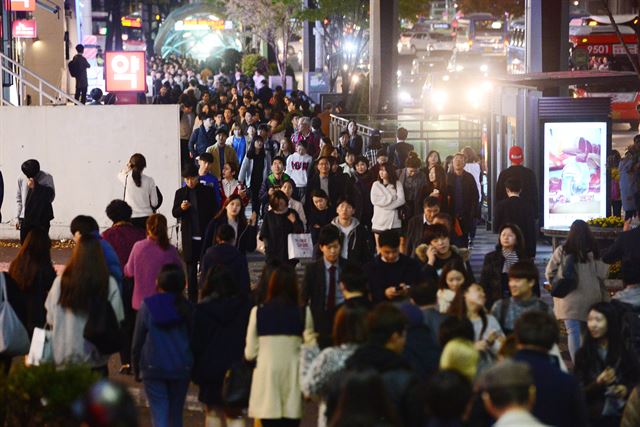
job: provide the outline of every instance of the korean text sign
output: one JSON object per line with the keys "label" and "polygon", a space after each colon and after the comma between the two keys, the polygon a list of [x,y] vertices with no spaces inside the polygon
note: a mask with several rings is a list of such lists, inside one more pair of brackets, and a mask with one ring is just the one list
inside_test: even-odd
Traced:
{"label": "korean text sign", "polygon": [[106,52],[105,63],[105,72],[106,88],[107,92],[138,92],[145,91],[146,70],[145,63],[145,52],[137,51],[123,52],[117,51]]}

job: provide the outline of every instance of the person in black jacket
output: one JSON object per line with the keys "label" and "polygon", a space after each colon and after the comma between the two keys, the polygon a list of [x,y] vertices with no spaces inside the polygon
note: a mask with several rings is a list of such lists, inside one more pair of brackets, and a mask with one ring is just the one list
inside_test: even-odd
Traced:
{"label": "person in black jacket", "polygon": [[219,425],[225,425],[220,421],[226,417],[222,411],[223,403],[221,392],[226,371],[234,364],[242,362],[245,339],[249,316],[252,305],[247,295],[241,291],[229,268],[219,265],[209,271],[201,291],[201,302],[195,307],[192,334],[192,348],[194,359],[192,374],[192,381],[199,386],[198,400],[207,406],[206,423],[219,421]]}
{"label": "person in black jacket", "polygon": [[413,258],[416,258],[415,250],[419,245],[425,243],[425,231],[428,226],[434,224],[435,217],[439,214],[441,209],[440,202],[436,197],[431,196],[424,199],[422,213],[416,215],[409,220],[407,227],[407,237],[406,241],[407,246],[405,254]]}
{"label": "person in black jacket", "polygon": [[336,309],[345,299],[339,285],[341,272],[347,264],[347,260],[341,257],[341,238],[339,230],[334,225],[327,225],[321,229],[318,239],[319,248],[322,254],[316,261],[306,266],[303,280],[302,293],[302,303],[309,306],[313,317],[315,330],[318,334],[318,344],[322,348],[332,345],[332,339],[333,321]]}
{"label": "person in black jacket", "polygon": [[532,170],[522,165],[524,159],[522,147],[514,146],[509,149],[509,159],[512,165],[501,172],[496,183],[495,195],[496,203],[508,197],[505,186],[506,182],[509,178],[515,178],[520,181],[522,190],[521,197],[529,202],[533,212],[535,220],[539,217],[539,206],[538,185],[536,177]]}
{"label": "person in black jacket", "polygon": [[284,262],[288,262],[293,265],[297,264],[298,260],[294,259],[289,260],[288,251],[288,234],[301,233],[304,231],[304,227],[297,213],[288,207],[288,197],[281,190],[277,190],[271,195],[269,203],[271,209],[265,214],[262,226],[259,235],[260,239],[264,241],[267,261],[274,259]]}
{"label": "person in black jacket", "polygon": [[354,203],[351,199],[344,197],[340,197],[337,202],[336,210],[338,215],[331,222],[340,232],[340,236],[342,244],[342,248],[341,257],[352,263],[363,265],[369,262],[373,257],[375,250],[375,246],[370,232],[354,217],[355,209]]}
{"label": "person in black jacket", "polygon": [[87,70],[91,66],[83,55],[84,47],[82,44],[77,44],[75,48],[77,53],[69,64],[70,70],[73,70],[72,77],[74,77],[76,81],[76,86],[74,98],[84,104],[86,103],[86,98],[88,86],[88,81]]}
{"label": "person in black jacket", "polygon": [[473,227],[473,223],[476,219],[478,207],[479,196],[477,186],[472,175],[464,170],[465,162],[464,157],[462,153],[458,153],[453,157],[452,166],[452,172],[448,174],[447,180],[451,193],[451,213],[454,219],[458,221],[462,231],[462,235],[456,238],[454,242],[458,247],[467,247],[469,234]]}
{"label": "person in black jacket", "polygon": [[35,178],[31,177],[27,179],[27,186],[28,190],[26,199],[25,208],[24,219],[20,227],[20,240],[22,244],[25,241],[26,237],[31,230],[38,228],[48,233],[50,226],[50,221],[54,218],[52,205],[52,201],[54,197],[54,190],[50,187],[40,184]]}
{"label": "person in black jacket", "polygon": [[640,247],[640,227],[633,229],[630,228],[630,219],[625,224],[623,233],[619,234],[613,244],[606,250],[602,256],[603,262],[611,264],[617,261],[622,261],[622,265],[621,269],[623,281],[625,285],[635,285],[640,284],[640,254],[638,250]]}
{"label": "person in black jacket", "polygon": [[223,224],[216,230],[215,239],[215,245],[206,250],[201,262],[201,284],[200,288],[202,288],[208,275],[209,270],[217,266],[222,265],[226,266],[234,276],[234,279],[241,292],[247,295],[250,293],[250,278],[247,260],[246,256],[239,251],[234,245],[235,236],[235,232],[232,226],[228,224]]}
{"label": "person in black jacket", "polygon": [[357,371],[374,370],[382,376],[385,390],[394,406],[403,426],[423,426],[425,421],[424,400],[425,395],[423,386],[411,366],[401,355],[405,347],[407,319],[400,309],[389,303],[382,303],[376,307],[368,317],[369,341],[356,350],[346,363],[346,371]]}
{"label": "person in black jacket", "polygon": [[517,225],[521,230],[524,241],[526,255],[531,258],[535,258],[537,241],[536,222],[533,209],[528,200],[520,197],[521,191],[521,185],[520,181],[514,178],[510,178],[505,183],[508,198],[500,201],[495,205],[494,223],[499,230],[504,225],[508,223]]}
{"label": "person in black jacket", "polygon": [[[321,157],[316,164],[316,172],[310,176],[307,186],[307,191],[309,194],[314,191],[321,189],[328,195],[330,203],[330,209],[335,212],[337,200],[345,190],[344,183],[337,174],[331,173],[331,159],[328,157]],[[307,210],[310,209],[312,202],[311,198],[307,198],[306,205]]]}
{"label": "person in black jacket", "polygon": [[244,214],[242,200],[241,196],[237,194],[232,194],[225,202],[222,208],[208,224],[202,242],[202,247],[201,256],[215,243],[214,239],[218,228],[226,224],[230,224],[234,228],[235,236],[233,244],[243,255],[256,250],[256,238],[257,230],[256,226],[257,218],[257,213],[253,212],[251,217],[247,220]]}
{"label": "person in black jacket", "polygon": [[189,299],[193,302],[197,301],[198,288],[197,279],[197,265],[200,258],[202,241],[208,223],[214,216],[218,209],[215,192],[213,188],[204,185],[199,182],[198,168],[192,163],[188,163],[184,166],[182,174],[186,185],[175,192],[172,214],[176,218],[180,220],[182,234],[183,256],[186,264],[188,277],[188,291]]}
{"label": "person in black jacket", "polygon": [[381,233],[378,241],[379,245],[379,254],[370,262],[366,265],[365,270],[368,276],[370,292],[372,301],[375,304],[385,301],[393,301],[406,299],[410,287],[418,284],[421,278],[420,265],[417,261],[407,256],[400,253],[400,237],[398,232],[394,230],[386,230]]}

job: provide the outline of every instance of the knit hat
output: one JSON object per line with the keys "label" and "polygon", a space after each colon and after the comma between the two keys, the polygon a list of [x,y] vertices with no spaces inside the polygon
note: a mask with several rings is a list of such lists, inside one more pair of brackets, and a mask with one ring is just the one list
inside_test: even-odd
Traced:
{"label": "knit hat", "polygon": [[522,164],[524,159],[523,156],[523,152],[521,147],[517,146],[512,146],[509,150],[509,159],[514,165],[518,165]]}

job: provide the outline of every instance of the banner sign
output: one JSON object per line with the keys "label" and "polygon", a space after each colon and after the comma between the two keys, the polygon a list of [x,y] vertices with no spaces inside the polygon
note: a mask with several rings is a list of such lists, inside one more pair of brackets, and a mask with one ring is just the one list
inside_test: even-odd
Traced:
{"label": "banner sign", "polygon": [[138,92],[145,91],[145,79],[146,75],[145,52],[135,51],[125,52],[113,51],[111,52],[106,52],[105,65],[105,72],[106,88],[107,92]]}
{"label": "banner sign", "polygon": [[34,12],[36,7],[36,0],[10,0],[10,10],[13,12],[27,11],[28,12]]}
{"label": "banner sign", "polygon": [[37,37],[37,28],[35,20],[14,20],[12,26],[12,34],[13,38],[24,39],[32,39]]}

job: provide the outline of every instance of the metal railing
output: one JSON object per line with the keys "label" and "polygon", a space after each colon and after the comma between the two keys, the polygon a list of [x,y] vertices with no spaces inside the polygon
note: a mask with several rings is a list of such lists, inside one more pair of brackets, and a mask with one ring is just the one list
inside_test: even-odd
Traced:
{"label": "metal railing", "polygon": [[38,100],[38,105],[43,106],[46,102],[52,105],[65,105],[69,104],[78,105],[83,105],[61,89],[48,82],[21,64],[0,53],[0,106],[3,105],[15,106],[4,95],[4,80],[7,75],[14,79],[17,91],[18,105],[25,105],[27,96],[27,88],[33,90]]}
{"label": "metal railing", "polygon": [[366,148],[371,136],[379,133],[382,142],[392,143],[396,141],[396,132],[399,127],[405,127],[409,133],[406,141],[414,145],[416,151],[423,160],[431,149],[435,149],[443,155],[453,154],[466,145],[479,148],[482,139],[483,127],[486,123],[483,116],[459,115],[442,116],[436,120],[426,120],[419,114],[378,115],[345,115],[337,116],[332,114],[330,124],[330,137],[334,142],[338,140],[340,132],[347,129],[349,121],[355,121],[358,132],[362,137]]}

